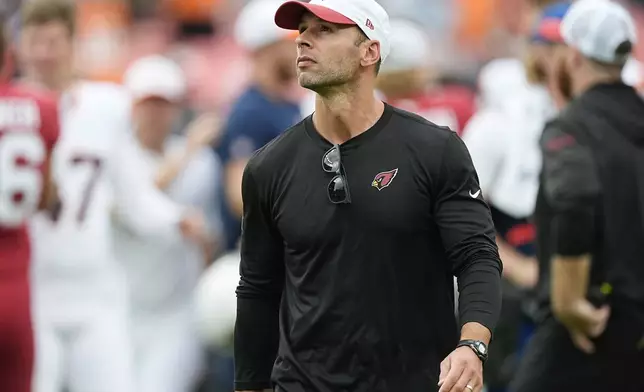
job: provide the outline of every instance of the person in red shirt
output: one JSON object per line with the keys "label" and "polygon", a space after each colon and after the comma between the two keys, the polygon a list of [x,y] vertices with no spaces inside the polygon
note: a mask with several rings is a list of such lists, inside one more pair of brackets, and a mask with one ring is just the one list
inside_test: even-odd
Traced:
{"label": "person in red shirt", "polygon": [[[50,177],[49,165],[51,153],[59,135],[58,110],[55,101],[21,87],[17,87],[5,81],[0,81],[0,390],[4,392],[30,392],[33,362],[33,341],[31,321],[29,277],[30,241],[26,225],[28,218],[39,209],[50,207],[55,193]],[[4,64],[6,43],[0,34],[0,72]],[[3,29],[0,22],[0,33]]]}
{"label": "person in red shirt", "polygon": [[460,135],[466,124],[473,114],[476,108],[476,99],[475,92],[465,87],[457,86],[440,86],[435,81],[436,75],[429,61],[431,55],[429,39],[424,31],[413,23],[403,19],[392,19],[391,52],[387,62],[383,64],[379,74],[377,87],[386,102],[401,109],[406,110],[421,116],[430,121],[442,126],[446,126]]}

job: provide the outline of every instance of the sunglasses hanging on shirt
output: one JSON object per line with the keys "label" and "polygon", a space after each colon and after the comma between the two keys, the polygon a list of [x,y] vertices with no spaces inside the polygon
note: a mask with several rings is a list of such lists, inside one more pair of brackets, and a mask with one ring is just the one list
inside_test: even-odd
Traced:
{"label": "sunglasses hanging on shirt", "polygon": [[323,155],[322,164],[323,170],[328,173],[335,173],[335,175],[327,186],[327,193],[330,201],[335,204],[350,204],[351,200],[346,173],[341,161],[340,145],[336,144]]}

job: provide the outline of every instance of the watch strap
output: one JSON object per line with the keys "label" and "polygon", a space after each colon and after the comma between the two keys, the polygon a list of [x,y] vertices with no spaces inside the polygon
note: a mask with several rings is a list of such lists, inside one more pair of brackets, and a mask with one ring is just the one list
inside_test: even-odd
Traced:
{"label": "watch strap", "polygon": [[[487,345],[481,341],[468,339],[463,339],[457,344],[457,348],[465,346],[469,347],[477,356],[482,362],[486,361],[488,357],[487,349]],[[483,351],[479,348],[482,346],[483,347]]]}

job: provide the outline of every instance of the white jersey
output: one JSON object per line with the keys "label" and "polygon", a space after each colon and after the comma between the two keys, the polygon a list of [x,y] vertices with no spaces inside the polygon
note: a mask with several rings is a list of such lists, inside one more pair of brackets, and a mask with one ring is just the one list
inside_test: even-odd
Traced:
{"label": "white jersey", "polygon": [[178,236],[177,225],[182,210],[156,188],[151,180],[143,174],[140,152],[131,134],[131,101],[125,90],[116,85],[104,83],[79,82],[61,98],[61,136],[53,156],[53,173],[62,205],[58,219],[54,221],[42,214],[34,218],[32,225],[35,247],[35,274],[45,278],[59,275],[92,273],[98,275],[113,267],[114,262],[110,228],[112,215],[117,214],[123,218],[131,229],[142,234],[169,237]]}
{"label": "white jersey", "polygon": [[[180,237],[171,240],[151,237],[142,237],[132,233],[117,220],[115,230],[116,257],[125,267],[133,310],[153,311],[188,304],[191,300],[193,291],[203,267],[204,255],[198,246]],[[213,235],[221,231],[221,223],[219,215],[219,187],[221,173],[220,164],[213,150],[205,148],[192,159],[167,190],[168,197],[183,205],[194,207],[206,215],[210,230]],[[163,156],[150,151],[142,151],[145,157],[145,166],[143,171],[148,179],[153,179],[163,160]],[[185,139],[173,136],[166,144],[166,152],[170,154],[181,151],[185,148]]]}
{"label": "white jersey", "polygon": [[[539,145],[539,140],[546,122],[555,116],[556,110],[547,90],[542,87],[528,84],[520,61],[513,59],[504,59],[491,63],[481,74],[480,84],[482,88],[483,106],[468,123],[463,134],[463,139],[467,146],[478,174],[481,188],[487,200],[498,209],[515,218],[525,218],[533,213],[537,194],[542,160]],[[507,83],[496,83],[501,78]]]}

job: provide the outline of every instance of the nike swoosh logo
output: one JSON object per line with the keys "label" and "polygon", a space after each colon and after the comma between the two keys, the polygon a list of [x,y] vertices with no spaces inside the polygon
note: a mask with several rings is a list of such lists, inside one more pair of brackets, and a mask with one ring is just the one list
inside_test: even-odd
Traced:
{"label": "nike swoosh logo", "polygon": [[644,336],[642,336],[642,339],[638,342],[637,346],[637,350],[640,351],[644,350]]}
{"label": "nike swoosh logo", "polygon": [[479,195],[481,191],[480,188],[476,193],[472,193],[472,191],[469,191],[469,193],[470,197],[475,198],[477,198]]}

